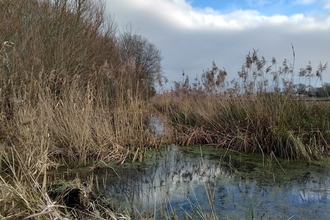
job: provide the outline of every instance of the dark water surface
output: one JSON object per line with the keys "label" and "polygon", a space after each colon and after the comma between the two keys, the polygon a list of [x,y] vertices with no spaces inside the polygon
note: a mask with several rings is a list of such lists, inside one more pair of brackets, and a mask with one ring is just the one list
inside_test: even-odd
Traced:
{"label": "dark water surface", "polygon": [[330,168],[326,163],[314,164],[303,162],[280,160],[272,156],[263,157],[262,155],[250,156],[239,154],[235,154],[209,147],[181,148],[172,145],[142,164],[135,164],[116,169],[117,174],[108,176],[105,182],[105,192],[107,197],[116,203],[118,207],[129,212],[132,217],[138,219],[142,217],[155,216],[155,219],[168,219],[175,214],[180,220],[190,216],[194,219],[201,219],[207,215],[219,219],[326,219],[330,219],[330,183],[329,174]]}

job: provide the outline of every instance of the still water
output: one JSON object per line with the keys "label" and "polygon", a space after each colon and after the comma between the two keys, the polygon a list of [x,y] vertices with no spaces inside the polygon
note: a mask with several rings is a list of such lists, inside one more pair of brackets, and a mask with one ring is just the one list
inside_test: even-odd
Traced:
{"label": "still water", "polygon": [[105,184],[105,195],[116,204],[117,208],[130,213],[133,219],[153,216],[154,219],[169,219],[175,215],[178,219],[203,219],[210,217],[222,219],[330,219],[330,180],[329,176],[330,168],[326,163],[311,163],[283,160],[271,155],[267,156],[259,155],[251,157],[247,155],[232,153],[211,147],[197,147],[183,148],[171,146],[153,156],[144,163],[129,165],[116,169],[116,174],[108,175]]}

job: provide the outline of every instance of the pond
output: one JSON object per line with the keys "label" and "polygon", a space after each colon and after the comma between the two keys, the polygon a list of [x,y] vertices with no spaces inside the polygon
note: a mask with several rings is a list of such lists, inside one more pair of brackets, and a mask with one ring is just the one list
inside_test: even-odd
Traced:
{"label": "pond", "polygon": [[170,146],[154,155],[144,163],[128,165],[116,168],[112,175],[108,173],[104,183],[104,192],[108,198],[112,200],[121,211],[128,212],[133,219],[139,219],[152,216],[156,219],[170,219],[174,217],[178,219],[292,219],[329,219],[330,213],[330,181],[329,177],[330,167],[327,162],[317,163],[310,163],[299,161],[282,160],[272,155],[267,156],[259,155],[249,156],[207,146],[183,147]]}
{"label": "pond", "polygon": [[57,179],[65,180],[71,180],[75,177],[92,182],[96,192],[103,197],[107,198],[120,213],[127,213],[133,219],[247,219],[290,219],[294,220],[315,219],[330,219],[330,164],[329,159],[319,162],[310,162],[280,159],[272,155],[247,155],[209,146],[199,146],[187,147],[169,146],[158,151],[141,163],[126,164],[109,168],[75,170],[64,173],[57,173]]}

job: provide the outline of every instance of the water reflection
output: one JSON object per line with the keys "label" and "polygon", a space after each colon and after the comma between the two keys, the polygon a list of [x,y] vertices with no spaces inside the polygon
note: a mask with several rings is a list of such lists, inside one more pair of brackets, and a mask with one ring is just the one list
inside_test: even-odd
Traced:
{"label": "water reflection", "polygon": [[[296,172],[286,173],[284,177],[285,181],[281,181],[270,175],[258,178],[254,172],[250,177],[245,175],[240,168],[231,166],[236,163],[231,160],[230,162],[223,157],[215,157],[211,155],[199,155],[185,152],[176,147],[172,146],[166,152],[150,160],[148,164],[116,170],[118,175],[107,178],[106,187],[107,196],[118,203],[122,208],[128,210],[133,217],[144,217],[150,215],[155,215],[157,219],[163,219],[165,215],[170,217],[174,213],[181,218],[188,213],[198,220],[202,213],[213,213],[220,218],[236,219],[283,219],[329,219],[330,214],[329,181],[327,169],[307,171],[298,176]],[[255,169],[248,163],[242,166],[250,166],[246,172]]]}
{"label": "water reflection", "polygon": [[156,116],[152,115],[150,118],[150,128],[152,132],[155,137],[159,137],[158,136],[163,134],[165,129],[164,123],[161,119]]}

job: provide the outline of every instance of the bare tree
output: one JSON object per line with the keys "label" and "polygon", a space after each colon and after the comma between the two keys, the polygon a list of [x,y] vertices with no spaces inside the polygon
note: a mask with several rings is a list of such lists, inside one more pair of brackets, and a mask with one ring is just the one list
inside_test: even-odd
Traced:
{"label": "bare tree", "polygon": [[145,38],[140,35],[132,33],[132,31],[127,31],[118,37],[118,47],[120,51],[123,61],[133,60],[136,69],[136,73],[133,82],[136,83],[136,92],[142,92],[148,96],[153,95],[150,92],[154,93],[155,89],[155,85],[162,77],[161,58],[161,52],[151,43]]}

